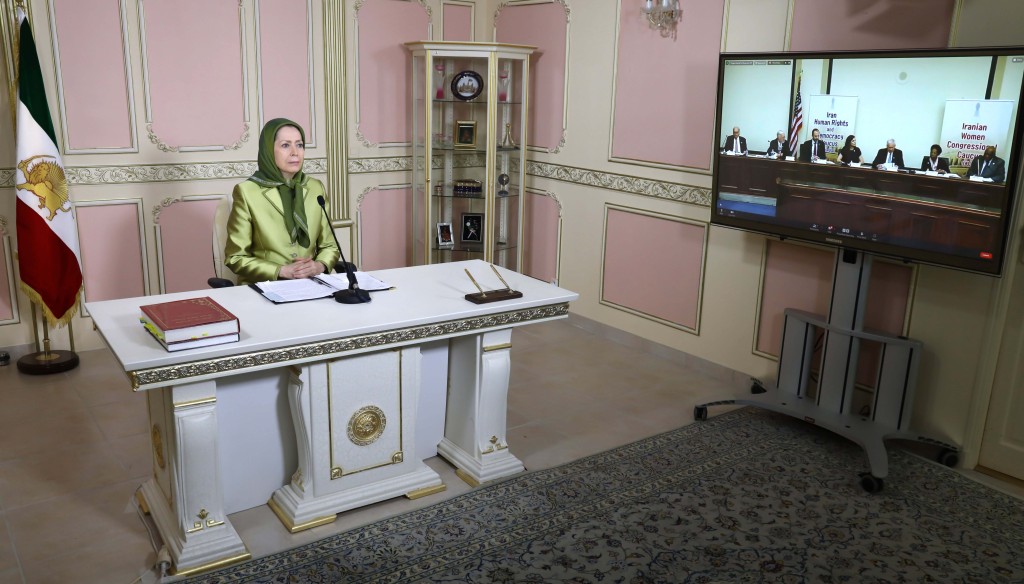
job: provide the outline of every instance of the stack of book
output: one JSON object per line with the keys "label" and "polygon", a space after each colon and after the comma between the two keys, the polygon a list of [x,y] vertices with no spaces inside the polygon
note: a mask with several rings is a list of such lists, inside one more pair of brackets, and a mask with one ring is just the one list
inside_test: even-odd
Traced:
{"label": "stack of book", "polygon": [[175,351],[239,341],[239,323],[237,318],[208,296],[141,306],[142,314],[140,321],[147,330],[169,351]]}

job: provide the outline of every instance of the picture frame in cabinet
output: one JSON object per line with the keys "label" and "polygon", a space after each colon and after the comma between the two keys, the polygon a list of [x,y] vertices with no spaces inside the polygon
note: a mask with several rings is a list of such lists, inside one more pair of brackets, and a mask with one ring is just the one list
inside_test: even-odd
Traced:
{"label": "picture frame in cabinet", "polygon": [[473,120],[464,120],[462,121],[455,121],[454,142],[454,148],[459,149],[475,149],[477,144],[477,122]]}
{"label": "picture frame in cabinet", "polygon": [[461,218],[461,241],[465,243],[482,243],[482,232],[484,221],[484,214],[480,213],[462,213]]}
{"label": "picture frame in cabinet", "polygon": [[437,234],[437,244],[439,249],[452,249],[454,246],[454,242],[451,223],[442,222],[436,224]]}

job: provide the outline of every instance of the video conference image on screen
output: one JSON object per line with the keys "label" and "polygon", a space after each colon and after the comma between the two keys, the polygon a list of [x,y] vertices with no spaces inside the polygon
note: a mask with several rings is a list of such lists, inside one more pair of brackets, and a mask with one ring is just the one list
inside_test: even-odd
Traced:
{"label": "video conference image on screen", "polygon": [[718,136],[713,195],[713,223],[990,274],[1000,273],[1018,157],[1018,108],[1024,76],[1024,55],[986,51],[834,54],[721,55]]}

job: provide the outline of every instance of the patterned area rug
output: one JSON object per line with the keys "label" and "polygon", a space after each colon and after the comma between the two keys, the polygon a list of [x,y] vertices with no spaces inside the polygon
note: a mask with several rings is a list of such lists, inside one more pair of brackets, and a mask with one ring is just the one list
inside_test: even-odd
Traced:
{"label": "patterned area rug", "polygon": [[534,472],[486,486],[444,502],[294,549],[188,580],[189,584],[238,582],[297,583],[469,582],[474,583],[689,583],[962,582],[991,583],[1024,581],[1024,502],[978,484],[941,465],[895,449],[890,450],[890,472],[882,492],[871,496],[860,488],[857,474],[868,466],[859,447],[826,431],[783,416],[747,407],[553,469]]}

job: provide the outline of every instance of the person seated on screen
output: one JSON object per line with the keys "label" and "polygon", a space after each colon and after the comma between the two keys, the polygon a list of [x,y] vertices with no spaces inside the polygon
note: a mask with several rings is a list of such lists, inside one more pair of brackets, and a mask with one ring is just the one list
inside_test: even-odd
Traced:
{"label": "person seated on screen", "polygon": [[935,172],[939,174],[946,174],[950,171],[948,158],[938,156],[942,153],[941,147],[937,144],[933,144],[930,148],[930,155],[923,157],[922,165],[920,170],[928,172],[928,171]]}
{"label": "person seated on screen", "polygon": [[323,183],[304,174],[302,168],[304,157],[304,132],[297,123],[279,117],[267,122],[260,134],[257,171],[245,181],[235,186],[232,195],[232,206],[227,225],[226,266],[237,275],[240,284],[281,279],[301,279],[327,272],[338,260],[340,252],[333,239],[330,223],[318,204],[318,197],[325,194]]}
{"label": "person seated on screen", "polygon": [[776,139],[770,141],[766,154],[768,157],[781,157],[792,156],[792,149],[790,148],[785,135],[782,131],[778,131]]}
{"label": "person seated on screen", "polygon": [[871,165],[880,170],[886,169],[888,165],[895,165],[896,168],[905,168],[902,151],[896,148],[895,139],[888,139],[886,148],[880,149]]}
{"label": "person seated on screen", "polygon": [[746,139],[740,135],[740,127],[732,127],[732,134],[727,137],[723,149],[724,152],[732,152],[736,154],[747,155],[747,146]]}
{"label": "person seated on screen", "polygon": [[820,139],[820,131],[816,128],[811,131],[811,138],[803,143],[800,147],[800,160],[804,162],[814,162],[820,159],[826,159],[825,144]]}
{"label": "person seated on screen", "polygon": [[856,144],[856,139],[854,135],[847,135],[843,148],[837,153],[837,161],[844,166],[848,166],[852,163],[863,163],[862,151]]}
{"label": "person seated on screen", "polygon": [[996,156],[996,146],[986,146],[983,156],[975,157],[970,166],[967,173],[967,177],[977,176],[1000,183],[1005,180],[1005,162]]}

